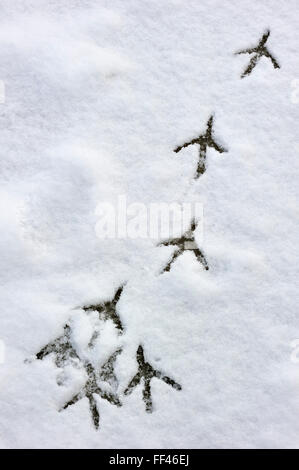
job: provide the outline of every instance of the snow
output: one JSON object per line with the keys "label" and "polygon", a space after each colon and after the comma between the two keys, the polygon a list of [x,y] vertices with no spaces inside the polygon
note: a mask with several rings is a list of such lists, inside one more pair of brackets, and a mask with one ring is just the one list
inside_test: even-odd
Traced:
{"label": "snow", "polygon": [[[298,447],[299,365],[291,361],[292,344],[299,336],[296,281],[298,277],[298,103],[292,98],[299,71],[297,56],[299,33],[297,26],[298,2],[259,1],[179,0],[111,0],[0,0],[1,79],[5,85],[5,102],[0,104],[1,174],[0,218],[2,223],[1,252],[0,340],[5,344],[5,359],[0,365],[0,447],[5,448],[140,448],[144,447],[171,448],[281,448]],[[157,247],[157,240],[124,238],[100,240],[96,235],[98,202],[115,204],[122,194],[131,203],[200,202],[204,208],[204,234],[195,234],[211,268],[206,272],[189,251],[178,258],[169,272],[160,273],[172,252],[170,247]],[[114,362],[122,408],[96,397],[101,419],[99,431],[94,428],[86,397],[59,413],[60,408],[80,389],[86,379],[82,369],[66,365],[66,371],[56,367],[53,355],[37,361],[35,354],[62,334],[65,323],[72,324],[72,340],[82,358],[99,368],[118,347],[123,349]],[[156,379],[152,381],[153,414],[145,413],[141,384],[126,397],[123,392],[137,371],[136,350],[141,343],[150,364],[183,386],[181,392]],[[193,179],[198,157],[198,146],[191,146],[176,154],[173,149],[204,132],[212,113],[216,140],[229,151],[222,154],[208,148],[206,172],[197,180]],[[125,332],[120,335],[111,321],[101,322],[93,311],[87,315],[80,307],[111,300],[118,286],[126,283],[117,306]],[[264,56],[248,77],[240,78],[251,56],[233,54],[242,48],[255,47],[266,29],[271,31],[267,46],[282,68],[276,70]],[[95,328],[100,332],[93,349],[87,346]]]}

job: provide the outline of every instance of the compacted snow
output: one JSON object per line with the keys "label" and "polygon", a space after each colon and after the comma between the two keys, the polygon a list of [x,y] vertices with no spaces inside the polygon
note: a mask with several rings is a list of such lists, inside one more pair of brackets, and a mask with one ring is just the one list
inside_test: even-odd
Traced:
{"label": "compacted snow", "polygon": [[[1,166],[0,204],[1,208],[0,441],[2,448],[153,447],[197,448],[252,447],[299,447],[299,370],[294,341],[299,338],[298,306],[298,196],[299,32],[297,24],[299,1],[213,0],[0,0],[0,65],[1,95],[0,116]],[[178,246],[160,244],[164,238],[117,236],[104,239],[98,233],[104,203],[117,207],[120,200],[138,209],[137,204],[186,203],[203,207],[203,216],[195,230],[193,242],[207,262],[208,270],[192,250],[182,252],[168,270],[164,270]],[[195,178],[200,146],[195,143],[175,153],[175,149],[207,132],[207,123],[213,115],[212,137],[223,151],[207,146],[204,171]],[[255,53],[234,54],[241,50],[257,48],[269,30],[266,46],[274,61],[263,53],[250,73],[244,73]],[[188,218],[175,237],[180,238],[191,226]]]}

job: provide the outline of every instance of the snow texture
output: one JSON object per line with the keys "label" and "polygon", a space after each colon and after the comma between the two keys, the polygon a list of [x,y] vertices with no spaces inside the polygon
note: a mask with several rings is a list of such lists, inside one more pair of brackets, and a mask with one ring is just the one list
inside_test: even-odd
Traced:
{"label": "snow texture", "polygon": [[[0,444],[2,448],[226,448],[256,448],[299,447],[299,364],[291,362],[291,342],[299,336],[298,311],[298,198],[299,194],[298,121],[299,108],[292,82],[299,79],[298,0],[228,0],[16,0],[0,0],[0,79],[5,83],[5,103],[0,104],[1,174],[0,196],[1,252],[0,340],[5,344],[5,359],[0,366]],[[126,195],[128,202],[202,202],[204,206],[204,238],[200,244],[210,269],[206,271],[191,253],[182,253],[168,271],[160,274],[174,250],[149,239],[99,239],[95,233],[97,203],[117,201],[118,195]],[[153,413],[146,413],[141,382],[128,394],[123,393],[138,371],[136,352],[141,344],[148,364],[180,385],[175,389],[155,376],[151,382]],[[94,426],[86,395],[69,407],[62,409],[80,390],[88,394],[96,382],[90,378],[87,387],[86,363],[101,372],[101,389],[118,395],[122,407],[95,395],[95,404],[100,416],[99,430]],[[199,154],[198,145],[191,145],[175,154],[174,149],[205,133],[208,120],[212,115],[216,142],[228,152],[222,153],[207,147],[205,174],[194,180]],[[35,355],[62,335],[66,324],[71,328],[71,345],[77,352],[69,355],[64,367],[58,367],[54,352],[38,359]],[[251,56],[235,52],[256,47],[268,29],[267,47],[281,68],[275,68],[268,57],[262,56],[251,72],[242,78]],[[120,285],[124,287],[116,308],[123,332],[110,317],[103,320],[97,310],[82,308],[111,301]],[[117,351],[112,371],[106,361]]]}

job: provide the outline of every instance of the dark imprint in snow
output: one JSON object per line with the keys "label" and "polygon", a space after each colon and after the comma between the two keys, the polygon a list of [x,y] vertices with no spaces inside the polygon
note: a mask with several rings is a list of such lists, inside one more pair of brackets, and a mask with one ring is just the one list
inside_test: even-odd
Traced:
{"label": "dark imprint in snow", "polygon": [[[115,393],[111,393],[104,390],[99,386],[97,380],[96,373],[93,367],[90,363],[84,364],[84,368],[88,376],[88,378],[85,384],[82,388],[79,393],[78,393],[62,407],[61,411],[76,403],[81,399],[85,397],[89,400],[89,406],[93,422],[96,429],[98,429],[100,421],[100,416],[97,405],[95,400],[94,395],[98,395],[102,398],[119,407],[123,406],[118,397]],[[106,374],[105,374],[108,379],[114,376],[113,365],[116,357],[115,353],[107,360],[111,362],[112,369],[106,370]]]}
{"label": "dark imprint in snow", "polygon": [[206,134],[202,134],[188,142],[185,143],[181,146],[179,146],[173,150],[176,153],[180,152],[184,148],[195,144],[199,145],[199,159],[196,173],[194,179],[196,179],[206,171],[206,157],[207,147],[211,147],[215,149],[218,153],[228,152],[225,148],[216,143],[213,137],[213,116],[211,116],[207,123],[207,129],[205,133]]}
{"label": "dark imprint in snow", "polygon": [[237,55],[246,53],[250,54],[254,54],[251,59],[248,66],[242,74],[241,79],[250,74],[257,64],[262,56],[264,56],[270,59],[272,63],[274,68],[280,68],[280,66],[274,57],[270,53],[265,45],[267,41],[270,34],[270,30],[267,30],[262,37],[257,47],[240,50],[234,54]]}
{"label": "dark imprint in snow", "polygon": [[54,353],[55,355],[55,363],[57,367],[63,367],[67,362],[76,360],[80,361],[79,357],[71,342],[70,336],[71,330],[69,325],[64,325],[64,333],[60,337],[56,338],[53,342],[49,343],[39,351],[36,355],[37,359],[41,360],[49,354]]}
{"label": "dark imprint in snow", "polygon": [[170,271],[171,266],[176,259],[186,251],[191,251],[195,254],[196,258],[203,266],[206,270],[210,270],[206,259],[201,250],[199,249],[194,237],[194,232],[197,226],[197,222],[194,220],[192,220],[190,228],[179,238],[170,239],[170,240],[159,243],[158,247],[159,246],[176,246],[176,249],[172,256],[172,257],[168,263],[162,271],[162,273],[166,271]]}
{"label": "dark imprint in snow", "polygon": [[172,379],[167,376],[164,376],[160,371],[153,368],[149,363],[145,361],[143,348],[141,345],[138,347],[137,354],[138,370],[137,374],[133,377],[128,386],[124,392],[125,395],[129,395],[132,391],[140,382],[143,377],[144,380],[143,397],[146,407],[146,411],[150,413],[153,411],[153,407],[151,393],[151,381],[153,378],[157,378],[163,381],[177,390],[181,390],[183,388]]}
{"label": "dark imprint in snow", "polygon": [[[117,304],[119,300],[123,290],[124,286],[120,286],[116,292],[113,299],[111,301],[107,301],[99,304],[81,307],[85,311],[94,311],[98,312],[100,321],[101,319],[105,320],[111,319],[120,333],[123,333],[124,328],[123,327],[121,321],[117,312]],[[91,342],[92,344],[95,338],[91,338]]]}
{"label": "dark imprint in snow", "polygon": [[114,365],[118,355],[122,352],[122,348],[119,348],[112,354],[102,366],[100,372],[99,376],[102,381],[109,383],[109,384],[112,388],[116,389],[118,385],[118,381],[116,376],[114,372]]}

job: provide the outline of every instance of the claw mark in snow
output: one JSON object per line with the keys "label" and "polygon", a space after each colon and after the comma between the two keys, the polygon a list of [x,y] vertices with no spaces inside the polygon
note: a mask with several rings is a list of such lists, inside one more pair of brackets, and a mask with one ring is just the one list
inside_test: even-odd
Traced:
{"label": "claw mark in snow", "polygon": [[169,271],[173,262],[185,251],[193,251],[197,259],[203,266],[207,270],[209,270],[208,264],[206,259],[201,250],[199,249],[194,237],[194,232],[198,223],[194,220],[193,220],[190,227],[188,231],[187,231],[181,236],[183,237],[171,239],[167,241],[162,242],[157,246],[176,246],[176,249],[172,256],[172,257],[162,272]]}
{"label": "claw mark in snow", "polygon": [[[124,286],[120,286],[117,290],[114,297],[111,301],[107,301],[102,303],[83,307],[83,311],[97,311],[99,315],[99,319],[107,320],[111,319],[120,333],[123,333],[123,327],[121,321],[117,312],[117,304],[119,300],[123,290]],[[91,343],[93,342],[95,338],[93,336]]]}
{"label": "claw mark in snow", "polygon": [[211,116],[207,123],[207,129],[205,133],[206,134],[202,134],[188,142],[184,143],[182,146],[178,146],[174,151],[176,153],[180,152],[184,148],[190,145],[199,144],[199,159],[197,167],[196,175],[195,175],[194,179],[196,179],[206,171],[206,155],[207,147],[211,147],[215,149],[218,153],[228,152],[225,148],[216,143],[213,137],[213,116]]}
{"label": "claw mark in snow", "polygon": [[122,352],[122,348],[119,348],[111,355],[103,365],[101,368],[100,375],[100,379],[108,383],[111,387],[116,388],[118,384],[118,381],[116,376],[114,372],[114,365],[118,355]]}
{"label": "claw mark in snow", "polygon": [[145,403],[147,412],[151,413],[153,408],[152,404],[151,391],[151,385],[150,383],[153,378],[157,378],[163,381],[177,390],[181,390],[183,388],[172,379],[167,376],[164,376],[160,371],[153,368],[149,363],[145,361],[143,348],[141,345],[138,347],[137,354],[138,370],[137,374],[133,377],[128,386],[124,392],[125,396],[126,395],[130,394],[135,387],[139,384],[142,378],[144,379],[143,399]]}
{"label": "claw mark in snow", "polygon": [[42,360],[46,356],[52,353],[56,354],[55,355],[55,363],[57,367],[63,367],[67,361],[77,360],[80,361],[79,357],[71,342],[70,336],[71,330],[69,325],[65,325],[63,334],[52,342],[48,344],[39,351],[36,355],[37,359]]}
{"label": "claw mark in snow", "polygon": [[272,63],[274,68],[280,68],[280,66],[274,57],[270,53],[268,49],[265,45],[267,41],[270,34],[270,30],[267,30],[262,37],[260,41],[257,46],[253,48],[249,48],[236,52],[235,55],[243,54],[246,53],[250,54],[254,54],[251,59],[248,66],[242,74],[240,78],[244,78],[245,76],[250,74],[257,64],[262,56],[264,56],[270,59]]}
{"label": "claw mark in snow", "polygon": [[95,428],[98,429],[99,427],[100,416],[99,413],[94,396],[95,395],[99,395],[103,399],[107,400],[111,403],[119,407],[122,405],[118,398],[115,394],[102,390],[99,386],[97,382],[96,372],[91,364],[87,363],[84,367],[87,374],[88,378],[85,384],[80,391],[80,392],[73,396],[73,398],[66,403],[60,411],[67,408],[72,405],[73,405],[81,399],[85,397],[88,399],[89,403],[90,410]]}

